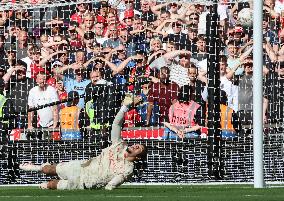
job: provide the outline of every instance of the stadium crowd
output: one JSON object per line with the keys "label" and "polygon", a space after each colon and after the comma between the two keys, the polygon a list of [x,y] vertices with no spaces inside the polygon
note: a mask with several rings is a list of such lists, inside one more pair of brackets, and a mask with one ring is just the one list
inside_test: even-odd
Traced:
{"label": "stadium crowd", "polygon": [[[211,38],[206,38],[206,17],[212,6],[209,1],[198,1],[191,3],[178,1],[172,2],[158,2],[154,0],[112,0],[86,3],[82,1],[76,4],[70,0],[68,4],[47,7],[16,10],[0,10],[0,84],[2,93],[0,99],[2,139],[13,129],[61,128],[61,139],[81,139],[87,136],[86,128],[106,136],[114,118],[125,96],[141,96],[141,103],[127,112],[124,118],[124,127],[166,126],[164,139],[200,137],[207,123],[207,88],[208,84],[207,73],[207,45]],[[218,32],[220,39],[220,114],[222,137],[233,137],[240,135],[241,125],[252,125],[252,79],[253,69],[252,56],[253,32],[252,27],[239,24],[238,13],[245,8],[252,8],[252,1],[231,2],[228,0],[220,0],[218,4],[219,23]],[[283,123],[284,85],[284,2],[280,0],[264,0],[263,19],[264,80],[263,111],[265,123]],[[68,101],[28,112],[28,109],[67,99]],[[39,4],[46,1],[19,0],[13,3],[24,3]],[[1,0],[3,5],[8,0]]]}

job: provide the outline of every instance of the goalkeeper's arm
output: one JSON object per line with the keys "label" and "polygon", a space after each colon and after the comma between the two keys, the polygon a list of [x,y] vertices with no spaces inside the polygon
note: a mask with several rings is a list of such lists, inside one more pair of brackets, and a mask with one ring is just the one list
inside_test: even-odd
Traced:
{"label": "goalkeeper's arm", "polygon": [[122,124],[124,119],[124,113],[128,111],[128,107],[124,105],[120,108],[120,109],[115,118],[112,125],[111,135],[111,139],[112,143],[117,142],[121,140],[122,140],[121,135]]}
{"label": "goalkeeper's arm", "polygon": [[120,175],[116,175],[105,187],[105,190],[112,190],[117,187],[124,183],[125,179],[126,180],[124,176],[122,174],[118,174]]}

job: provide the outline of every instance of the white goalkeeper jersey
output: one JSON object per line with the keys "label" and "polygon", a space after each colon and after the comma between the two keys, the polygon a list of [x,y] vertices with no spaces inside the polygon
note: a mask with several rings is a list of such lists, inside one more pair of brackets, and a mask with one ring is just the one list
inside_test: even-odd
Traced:
{"label": "white goalkeeper jersey", "polygon": [[116,187],[121,184],[130,177],[133,175],[134,164],[126,159],[124,154],[127,147],[127,143],[120,141],[115,143],[109,147],[102,150],[102,153],[98,156],[92,159],[91,163],[87,166],[81,169],[80,182],[85,188],[98,188],[106,186],[108,184],[112,186]]}

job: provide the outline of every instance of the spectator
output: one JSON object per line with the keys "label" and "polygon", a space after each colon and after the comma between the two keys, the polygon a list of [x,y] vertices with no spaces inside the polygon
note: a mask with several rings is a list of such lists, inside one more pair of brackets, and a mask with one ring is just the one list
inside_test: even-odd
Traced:
{"label": "spectator", "polygon": [[206,43],[206,39],[205,35],[198,35],[197,37],[197,41],[196,43],[197,47],[197,51],[192,54],[192,59],[196,59],[197,61],[201,61],[207,58]]}
{"label": "spectator", "polygon": [[[248,125],[248,126],[252,125],[253,121],[253,111],[252,113],[253,107],[253,101],[252,103],[253,97],[252,82],[253,68],[253,64],[251,59],[247,60],[244,64],[244,71],[245,71],[244,75],[243,75],[239,77],[238,86],[238,99],[239,97],[238,104],[239,102],[238,114],[240,126],[241,129],[242,127],[243,126]],[[265,108],[266,101],[264,98],[263,112],[265,113]],[[264,116],[265,118],[265,114],[264,113]]]}
{"label": "spectator", "polygon": [[278,36],[269,26],[269,22],[270,18],[266,15],[264,15],[263,20],[263,38],[272,44],[273,50],[274,52],[278,53],[279,49],[279,41],[278,43],[279,39]]}
{"label": "spectator", "polygon": [[2,68],[5,72],[7,69],[7,67],[10,67],[15,65],[16,61],[16,50],[13,46],[11,47],[10,48],[6,50],[6,57],[4,57],[4,61],[6,61],[4,66],[2,66]]}
{"label": "spectator", "polygon": [[[239,56],[238,53],[238,48],[235,43],[234,41],[229,41],[227,45],[228,49],[228,60],[227,58],[228,68],[231,69],[232,69],[240,63],[242,63],[247,56],[252,52],[252,47],[247,50],[247,51],[243,53]],[[244,68],[240,68],[242,67],[239,68],[235,70],[235,75],[242,75],[244,72]]]}
{"label": "spectator", "polygon": [[104,32],[105,26],[103,22],[97,21],[94,26],[95,39],[97,43],[101,44],[102,45],[108,38],[104,36]]}
{"label": "spectator", "polygon": [[79,96],[78,92],[74,91],[70,91],[68,94],[68,100],[67,106],[63,108],[60,112],[60,121],[61,135],[61,139],[63,140],[67,140],[82,139],[82,137],[79,128],[79,117],[80,109],[77,105],[79,101]]}
{"label": "spectator", "polygon": [[[80,69],[80,68],[78,69],[73,69],[73,73],[72,73],[68,75],[64,75],[63,79],[64,87],[66,88],[66,92],[68,93],[71,91],[76,91],[78,92],[80,96],[86,93],[85,92],[86,87],[90,82],[90,80],[86,79],[86,72],[84,69]],[[80,98],[78,105],[81,109],[84,108],[84,103],[85,105],[84,98]]]}
{"label": "spectator", "polygon": [[110,125],[114,117],[114,113],[119,106],[121,102],[117,98],[116,92],[114,87],[113,87],[112,83],[108,82],[102,78],[103,76],[103,71],[96,69],[90,73],[91,83],[86,87],[85,100],[86,103],[84,112],[82,112],[80,119],[86,119],[86,122],[80,122],[82,128],[84,124],[86,128],[88,125],[92,130],[90,134],[91,135],[91,139],[99,132],[102,139],[102,147],[107,146],[107,142],[109,134]]}
{"label": "spectator", "polygon": [[84,40],[84,45],[86,53],[86,59],[88,60],[90,59],[95,55],[94,50],[95,36],[93,32],[86,32],[84,35],[83,42]]}
{"label": "spectator", "polygon": [[231,139],[237,137],[237,132],[239,127],[238,124],[238,116],[232,108],[228,107],[228,101],[227,96],[225,91],[221,90],[220,105],[220,117],[221,131],[221,135],[223,139]]}
{"label": "spectator", "polygon": [[188,138],[197,138],[200,134],[201,123],[200,119],[202,119],[197,116],[202,112],[197,112],[197,110],[200,110],[200,105],[189,98],[192,96],[190,95],[191,91],[189,86],[183,86],[179,91],[177,101],[171,105],[168,112],[169,116],[169,122],[165,122],[164,125],[166,126],[165,133],[163,137],[165,139]]}
{"label": "spectator", "polygon": [[[154,61],[154,62],[150,64],[150,69],[155,69],[155,68],[159,70],[161,66],[168,66],[170,70],[170,80],[178,84],[180,87],[189,83],[190,82],[188,74],[188,69],[190,66],[190,62],[191,52],[183,50],[176,50],[167,53]],[[179,58],[177,60],[176,56],[177,57]]]}
{"label": "spectator", "polygon": [[160,125],[167,120],[167,117],[168,111],[170,107],[177,99],[179,87],[178,85],[169,79],[170,77],[170,72],[169,68],[163,66],[160,70],[159,75],[159,79],[160,79],[158,83],[155,83],[150,87],[148,97],[149,104],[147,110],[147,123],[149,126],[151,117],[154,104],[156,102],[159,107],[159,117],[158,122],[154,123]]}
{"label": "spectator", "polygon": [[[135,67],[131,69],[129,76],[128,84],[129,84],[128,90],[133,92],[135,93],[140,92],[141,87],[145,81],[147,81],[151,74],[151,70],[148,64],[147,63],[147,58],[148,58],[145,52],[143,51],[139,51],[136,56],[130,57],[130,61],[132,58],[136,63]],[[123,62],[120,67],[122,67],[129,62],[129,57],[126,61],[125,59],[126,62]]]}
{"label": "spectator", "polygon": [[163,40],[165,42],[169,42],[169,41],[173,42],[177,45],[177,49],[182,50],[189,50],[190,45],[191,47],[190,41],[187,35],[188,34],[182,33],[182,22],[180,20],[176,20],[178,21],[172,23],[172,25],[173,33],[168,34]]}
{"label": "spectator", "polygon": [[71,15],[70,19],[72,20],[70,21],[74,21],[80,24],[81,24],[83,20],[83,16],[88,13],[88,4],[84,3],[82,2],[84,1],[80,1],[83,3],[77,4],[76,8],[77,12],[72,15]]}
{"label": "spectator", "polygon": [[[40,72],[36,75],[36,79],[37,85],[29,91],[28,100],[28,104],[29,108],[35,108],[39,106],[43,106],[43,105],[58,101],[58,96],[56,90],[52,87],[47,85],[46,82],[46,75],[44,72]],[[47,128],[51,127],[52,128],[56,128],[58,123],[58,110],[57,105],[54,106],[46,107],[42,109],[37,110],[37,116],[38,122],[35,122],[37,127]],[[34,115],[34,111],[28,113],[28,129],[32,129],[34,128],[33,123]]]}
{"label": "spectator", "polygon": [[[55,87],[57,91],[58,96],[60,101],[66,100],[68,96],[68,95],[66,91],[64,86],[63,81],[62,79],[58,79],[56,82],[56,87]],[[60,109],[63,109],[65,106],[65,104],[63,103],[61,104],[60,105]]]}
{"label": "spectator", "polygon": [[269,123],[276,123],[276,127],[278,128],[281,126],[277,126],[284,122],[284,116],[283,118],[284,110],[283,112],[284,105],[283,107],[284,101],[283,99],[284,95],[284,91],[283,93],[284,85],[284,61],[277,63],[277,65],[274,73],[271,74],[265,84],[265,96],[264,103],[265,105],[264,110],[269,115],[264,116],[266,119],[265,120]]}
{"label": "spectator", "polygon": [[[1,103],[0,108],[1,112],[0,119],[0,128],[1,132],[0,141],[0,145],[2,145],[6,143],[8,143],[9,139],[9,135],[11,131],[13,128],[13,121],[15,117],[15,111],[12,102],[11,103],[10,99],[6,99],[3,93],[4,92],[5,84],[4,80],[2,79],[0,79],[0,101]],[[2,150],[2,146],[1,147],[1,152]]]}
{"label": "spectator", "polygon": [[45,72],[49,77],[50,72],[45,67],[46,60],[40,60],[40,57],[41,53],[39,48],[35,46],[30,49],[32,59],[30,67],[31,73],[31,78],[36,79],[36,74],[37,76],[38,72]]}
{"label": "spectator", "polygon": [[19,129],[27,128],[27,121],[28,117],[27,113],[28,109],[28,97],[30,90],[36,86],[36,84],[33,79],[26,77],[26,67],[25,63],[20,60],[19,59],[15,65],[15,66],[11,67],[3,77],[3,79],[7,84],[10,80],[8,91],[9,91],[8,96],[8,97],[11,101],[12,102],[15,109],[16,118],[15,120],[15,124],[14,128],[21,128]]}
{"label": "spectator", "polygon": [[183,86],[188,86],[184,89],[190,89],[190,92],[186,92],[190,94],[190,100],[194,101],[198,104],[200,105],[200,109],[197,111],[200,112],[202,113],[198,114],[200,125],[205,125],[206,117],[206,104],[202,95],[203,95],[205,88],[204,82],[203,84],[202,81],[198,79],[198,72],[196,67],[194,64],[190,64],[188,71],[189,82],[185,85]]}
{"label": "spectator", "polygon": [[6,67],[7,66],[8,66],[6,54],[5,49],[5,37],[4,35],[0,35],[0,67],[5,69]]}
{"label": "spectator", "polygon": [[[121,25],[122,26],[118,26],[118,37],[120,44],[121,45],[125,46],[127,55],[128,57],[131,56],[135,55],[136,51],[136,45],[133,40],[133,38],[129,33],[127,30],[127,28],[125,26]],[[117,48],[116,46],[115,48]]]}
{"label": "spectator", "polygon": [[155,14],[151,11],[150,7],[155,3],[155,1],[151,1],[151,2],[147,0],[141,0],[140,3],[140,8],[142,8],[138,11],[140,11],[140,16],[141,20],[145,22],[146,23],[154,22],[157,18]]}
{"label": "spectator", "polygon": [[[17,59],[21,59],[27,57],[28,45],[28,33],[26,31],[22,30],[20,30],[16,36],[16,41],[15,45],[16,49],[16,57]],[[6,44],[8,48],[9,47],[13,45],[11,41],[11,43],[8,42],[12,40],[10,39],[8,39]]]}
{"label": "spectator", "polygon": [[120,45],[120,41],[118,37],[118,30],[116,25],[112,24],[108,26],[105,36],[108,38],[105,42],[104,40],[103,47],[107,47],[114,48]]}

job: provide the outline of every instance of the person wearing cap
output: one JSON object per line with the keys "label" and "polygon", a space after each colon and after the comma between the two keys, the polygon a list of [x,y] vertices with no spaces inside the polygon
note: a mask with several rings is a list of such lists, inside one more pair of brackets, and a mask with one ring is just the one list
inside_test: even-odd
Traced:
{"label": "person wearing cap", "polygon": [[36,84],[34,80],[26,76],[26,65],[23,61],[19,60],[18,60],[15,65],[7,70],[7,73],[3,76],[3,80],[7,83],[9,83],[9,87],[8,91],[7,96],[12,102],[15,108],[16,114],[17,115],[14,128],[15,127],[20,129],[27,128],[27,121],[28,117],[27,113],[28,107],[28,94],[31,89],[36,86]]}
{"label": "person wearing cap", "polygon": [[[253,58],[250,56],[245,59],[243,63],[244,69],[244,74],[237,77],[238,81],[238,96],[237,94],[238,100],[238,113],[240,128],[241,128],[245,125],[250,125],[250,127],[253,123]],[[264,94],[263,103],[263,115],[264,119],[263,120],[265,121],[266,112],[265,105],[268,102],[265,100],[265,96]]]}
{"label": "person wearing cap", "polygon": [[63,75],[62,73],[58,73],[59,69],[63,67],[64,65],[63,63],[57,60],[55,61],[51,64],[51,68],[50,72],[52,73],[46,75],[48,75],[47,83],[48,85],[53,87],[56,88],[56,86],[57,80],[62,79],[63,79]]}
{"label": "person wearing cap", "polygon": [[183,49],[188,50],[190,49],[191,44],[187,34],[183,33],[182,32],[183,23],[179,20],[176,21],[171,24],[172,26],[173,33],[172,33],[165,35],[164,36],[163,40],[164,42],[171,41],[177,44],[178,48],[178,49],[183,50]]}
{"label": "person wearing cap", "polygon": [[131,28],[133,24],[134,14],[134,10],[126,10],[123,14],[122,13],[120,17],[123,19],[121,20],[127,27],[127,29],[131,29]]}
{"label": "person wearing cap", "polygon": [[79,101],[79,93],[76,91],[70,91],[68,94],[68,98],[67,96],[68,101],[66,105],[67,106],[60,110],[60,116],[59,121],[60,119],[61,136],[61,140],[77,140],[82,139],[82,137],[79,128],[79,117],[80,109],[77,105]]}
{"label": "person wearing cap", "polygon": [[130,69],[128,77],[128,90],[133,92],[136,93],[140,90],[141,90],[141,85],[143,81],[143,80],[147,80],[150,76],[152,72],[148,64],[147,65],[148,57],[146,51],[140,50],[136,52],[136,55],[129,57],[125,60],[119,65],[118,69],[123,69],[132,61],[136,62],[135,66]]}

